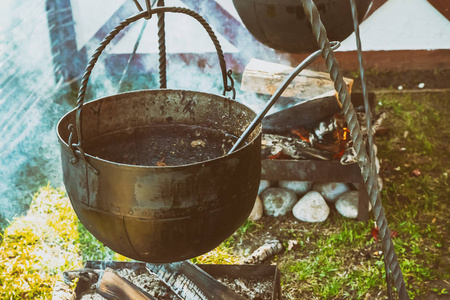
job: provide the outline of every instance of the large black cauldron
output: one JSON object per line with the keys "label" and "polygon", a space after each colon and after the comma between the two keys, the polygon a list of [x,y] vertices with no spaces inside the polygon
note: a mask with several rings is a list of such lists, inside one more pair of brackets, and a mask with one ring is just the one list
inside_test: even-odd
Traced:
{"label": "large black cauldron", "polygon": [[[312,34],[309,20],[306,19],[302,5],[300,0],[232,0],[242,20],[250,32],[262,43],[272,48],[282,51],[292,53],[300,53],[311,52],[318,49],[316,40]],[[314,0],[317,6],[323,23],[327,31],[329,40],[334,41],[341,41],[348,37],[353,31],[353,24],[349,0]],[[359,21],[361,22],[371,4],[372,0],[356,0]]]}

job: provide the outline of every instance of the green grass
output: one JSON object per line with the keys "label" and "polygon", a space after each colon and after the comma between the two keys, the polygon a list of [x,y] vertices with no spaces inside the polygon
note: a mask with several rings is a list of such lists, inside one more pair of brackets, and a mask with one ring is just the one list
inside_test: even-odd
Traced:
{"label": "green grass", "polygon": [[73,211],[69,200],[63,191],[53,189],[48,186],[40,189],[31,202],[29,211],[23,216],[14,219],[3,233],[0,246],[0,291],[1,299],[50,299],[53,285],[56,281],[61,279],[62,271],[81,268],[86,260],[105,259],[123,260],[125,258],[107,249],[88,232],[81,224]]}

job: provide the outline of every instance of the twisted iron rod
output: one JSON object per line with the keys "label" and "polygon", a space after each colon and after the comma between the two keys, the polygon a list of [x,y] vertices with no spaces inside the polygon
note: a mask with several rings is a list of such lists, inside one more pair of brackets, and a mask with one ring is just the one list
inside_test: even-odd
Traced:
{"label": "twisted iron rod", "polygon": [[[374,145],[372,127],[372,113],[369,107],[368,92],[366,84],[364,62],[362,52],[362,45],[360,35],[358,16],[355,0],[350,0],[350,4],[356,41],[357,50],[358,56],[359,66],[364,102],[366,117],[366,121],[368,140],[368,148],[370,160],[372,164],[372,168],[376,169],[375,163],[376,155],[373,146]],[[393,299],[392,294],[391,278],[390,273],[388,262],[385,255],[384,257],[387,289],[388,298],[389,300]]]}
{"label": "twisted iron rod", "polygon": [[335,84],[335,88],[338,93],[345,119],[351,134],[353,145],[358,157],[357,163],[361,169],[361,173],[372,204],[374,214],[382,242],[383,251],[387,262],[392,273],[392,277],[400,299],[409,299],[402,273],[394,247],[391,238],[391,234],[382,204],[378,186],[376,170],[367,153],[361,131],[354,108],[352,104],[338,63],[330,46],[325,27],[321,21],[317,7],[312,0],[301,0],[305,14],[311,23],[313,33],[317,41],[320,48],[331,78]]}
{"label": "twisted iron rod", "polygon": [[[159,74],[160,88],[163,89],[167,88],[166,64],[166,49],[165,26],[165,13],[157,13],[158,20],[157,24],[158,28],[158,42],[159,48],[158,46],[159,52]],[[164,0],[158,0],[157,5],[159,7],[164,7]]]}

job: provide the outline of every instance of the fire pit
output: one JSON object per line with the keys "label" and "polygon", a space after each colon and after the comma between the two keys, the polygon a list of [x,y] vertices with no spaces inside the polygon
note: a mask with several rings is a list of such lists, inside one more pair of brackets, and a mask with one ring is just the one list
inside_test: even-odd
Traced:
{"label": "fire pit", "polygon": [[[248,299],[257,300],[264,299],[277,300],[281,299],[280,277],[279,272],[276,266],[268,265],[197,265],[202,270],[210,275],[216,280]],[[146,268],[146,264],[141,262],[93,261],[88,261],[85,265],[85,270],[89,270],[101,274],[105,269],[110,268],[146,292],[159,299],[180,299],[175,293],[171,291],[172,287],[168,286],[157,277],[149,273]],[[95,299],[99,295],[96,293],[98,277],[94,276],[81,278],[75,289],[76,299]]]}
{"label": "fire pit", "polygon": [[[368,195],[361,175],[360,167],[355,163],[347,165],[343,165],[339,161],[333,160],[317,160],[307,159],[303,160],[299,159],[279,159],[262,159],[262,173],[261,178],[265,180],[278,181],[297,181],[328,182],[359,183],[360,185],[359,191],[358,212],[358,220],[363,221],[368,221],[369,205]],[[363,103],[363,95],[355,92],[352,96],[352,101],[355,107],[360,107]],[[370,92],[369,101],[373,116],[376,103],[374,94]]]}

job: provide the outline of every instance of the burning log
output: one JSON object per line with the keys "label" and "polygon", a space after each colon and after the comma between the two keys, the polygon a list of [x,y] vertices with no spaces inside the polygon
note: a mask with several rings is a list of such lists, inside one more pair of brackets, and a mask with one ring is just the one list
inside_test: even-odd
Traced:
{"label": "burning log", "polygon": [[107,299],[116,300],[124,300],[128,299],[139,300],[155,300],[155,298],[150,295],[129,281],[115,273],[111,268],[107,268],[104,272],[98,287],[98,293]]}
{"label": "burning log", "polygon": [[249,264],[254,264],[259,263],[270,257],[279,253],[283,250],[283,246],[281,242],[279,240],[275,239],[274,240],[266,241],[265,244],[260,247],[256,250],[248,257],[244,260],[244,263]]}
{"label": "burning log", "polygon": [[146,264],[147,270],[155,274],[173,290],[181,299],[204,300],[217,299],[232,300],[244,300],[245,298],[239,295],[215,279],[207,273],[195,265],[188,261],[166,264]]}

